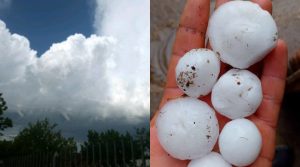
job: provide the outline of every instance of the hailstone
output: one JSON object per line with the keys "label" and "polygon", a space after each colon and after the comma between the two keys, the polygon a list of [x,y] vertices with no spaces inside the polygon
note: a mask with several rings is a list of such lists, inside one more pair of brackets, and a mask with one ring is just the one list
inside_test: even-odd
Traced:
{"label": "hailstone", "polygon": [[225,125],[220,134],[219,139],[219,146],[220,152],[224,159],[228,162],[236,166],[247,166],[253,163],[257,158],[260,152],[262,144],[262,138],[260,133],[255,124],[250,121],[246,119],[237,119],[229,122]]}
{"label": "hailstone", "polygon": [[211,99],[213,106],[217,112],[231,119],[241,118],[249,116],[256,112],[257,109],[261,103],[263,97],[261,83],[258,77],[254,74],[247,70],[232,69],[227,72],[221,76],[213,88],[212,92]]}
{"label": "hailstone", "polygon": [[229,163],[224,160],[220,154],[215,152],[212,152],[207,155],[199,159],[192,160],[188,165],[188,167],[232,167]]}
{"label": "hailstone", "polygon": [[161,109],[158,116],[156,121],[157,135],[159,141],[164,150],[169,153],[173,157],[182,160],[200,158],[211,152],[217,140],[219,132],[219,127],[217,119],[214,110],[208,105],[204,102],[194,98],[188,97],[169,100]]}
{"label": "hailstone", "polygon": [[269,12],[262,9],[258,4],[248,1],[230,1],[220,6],[212,15],[209,21],[207,34],[212,48],[216,53],[220,55],[221,61],[230,65],[236,68],[245,69],[263,59],[276,45],[278,37],[278,33],[276,24]]}
{"label": "hailstone", "polygon": [[176,67],[176,79],[178,87],[188,95],[188,96],[197,98],[197,97],[206,95],[211,92],[211,90],[215,83],[218,77],[220,70],[220,61],[216,54],[212,51],[208,49],[193,49],[186,53],[179,61]]}

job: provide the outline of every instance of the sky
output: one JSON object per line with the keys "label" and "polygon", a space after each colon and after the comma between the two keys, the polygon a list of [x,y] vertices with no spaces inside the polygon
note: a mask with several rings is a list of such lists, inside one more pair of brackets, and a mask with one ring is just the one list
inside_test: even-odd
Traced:
{"label": "sky", "polygon": [[94,28],[93,27],[94,16],[93,7],[94,3],[90,0],[43,0],[28,0],[24,1],[16,0],[0,0],[1,6],[7,6],[1,8],[0,17],[2,21],[4,21],[11,32],[20,34],[24,36],[30,40],[31,47],[37,51],[39,55],[43,53],[48,50],[52,43],[56,42],[60,42],[66,39],[70,35],[76,33],[80,33],[88,36],[93,33]]}
{"label": "sky", "polygon": [[58,124],[64,136],[73,137],[78,141],[84,141],[89,128],[100,131],[112,128],[122,131],[133,131],[135,127],[149,126],[150,100],[150,18],[150,0],[67,0],[63,1],[55,0],[29,0],[25,1],[9,0],[0,0],[0,89],[7,103],[9,110],[4,114],[13,119],[14,127],[6,130],[4,138],[13,138],[29,122],[33,122],[46,117]]}

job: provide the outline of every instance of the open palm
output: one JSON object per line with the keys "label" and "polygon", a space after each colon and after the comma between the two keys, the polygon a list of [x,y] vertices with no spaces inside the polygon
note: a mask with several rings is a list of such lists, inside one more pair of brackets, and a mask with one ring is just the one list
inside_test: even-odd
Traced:
{"label": "open palm", "polygon": [[[249,119],[254,122],[260,131],[263,139],[262,149],[258,158],[251,166],[256,167],[265,167],[272,166],[272,161],[275,151],[275,147],[276,127],[285,85],[285,81],[287,66],[287,50],[284,41],[278,40],[276,48],[261,62],[251,67],[250,70],[259,76],[262,82],[263,96],[262,104],[261,105],[256,113],[248,118]],[[205,48],[205,34],[208,22],[209,16],[210,0],[187,0],[187,2],[180,20],[179,26],[177,30],[176,39],[173,47],[173,51],[169,68],[166,86],[160,107],[169,99],[180,97],[184,93],[176,86],[175,72],[175,68],[179,59],[188,51],[194,48]],[[156,167],[186,167],[189,161],[180,161],[169,156],[162,148],[158,141],[155,126],[156,114],[151,121],[150,129],[151,128],[150,148],[151,166]],[[264,9],[272,13],[272,4],[270,0],[251,0],[259,5]],[[217,117],[221,128],[230,120],[218,114]],[[227,71],[229,67],[223,63],[221,66],[221,74]],[[205,101],[211,106],[210,95],[207,96],[200,99]],[[216,7],[217,7],[229,0],[216,0]],[[218,151],[217,144],[214,151]]]}

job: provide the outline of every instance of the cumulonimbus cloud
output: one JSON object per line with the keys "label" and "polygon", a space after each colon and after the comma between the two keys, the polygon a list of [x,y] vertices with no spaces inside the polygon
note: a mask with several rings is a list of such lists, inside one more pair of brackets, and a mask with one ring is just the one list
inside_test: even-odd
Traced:
{"label": "cumulonimbus cloud", "polygon": [[53,44],[50,49],[40,56],[37,55],[37,52],[30,48],[30,42],[26,37],[16,34],[11,34],[6,26],[4,22],[0,21],[0,92],[3,92],[9,108],[9,112],[17,112],[20,116],[24,116],[32,114],[51,113],[61,113],[67,121],[71,116],[84,117],[90,117],[96,120],[102,120],[112,118],[118,118],[126,120],[129,123],[136,123],[149,115],[150,102],[149,101],[150,79],[149,75],[150,39],[149,33],[150,29],[150,21],[149,0],[133,0],[113,1],[97,0],[97,5],[95,15],[95,28],[96,34],[86,37],[81,34],[75,34],[68,37],[65,41]]}

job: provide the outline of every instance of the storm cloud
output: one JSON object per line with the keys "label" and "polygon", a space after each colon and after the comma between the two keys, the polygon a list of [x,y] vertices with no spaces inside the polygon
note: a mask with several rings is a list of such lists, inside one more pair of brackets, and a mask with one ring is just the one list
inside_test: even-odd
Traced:
{"label": "storm cloud", "polygon": [[88,128],[99,130],[114,128],[122,130],[148,124],[150,103],[149,95],[150,85],[149,67],[150,47],[150,4],[149,0],[131,0],[113,1],[97,0],[95,9],[94,34],[88,37],[81,34],[70,35],[66,40],[59,43],[54,43],[43,55],[37,55],[36,51],[30,48],[30,41],[24,36],[11,33],[2,20],[0,23],[0,90],[4,95],[9,109],[6,115],[12,117],[15,124],[14,128],[10,129],[6,132],[6,136],[13,136],[29,122],[47,117],[60,125],[63,133],[67,136],[77,136],[80,140]]}

